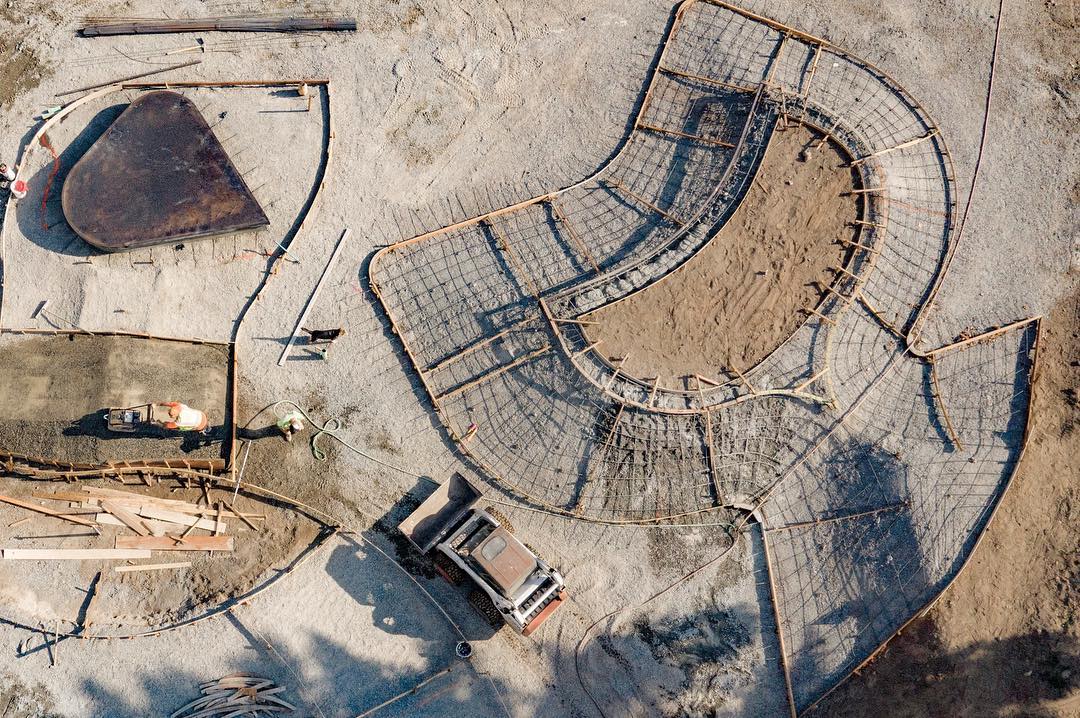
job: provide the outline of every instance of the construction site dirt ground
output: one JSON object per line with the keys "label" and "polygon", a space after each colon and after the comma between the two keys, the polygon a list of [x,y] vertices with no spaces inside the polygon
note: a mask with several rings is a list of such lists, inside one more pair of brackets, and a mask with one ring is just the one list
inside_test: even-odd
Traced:
{"label": "construction site dirt ground", "polygon": [[[86,330],[139,332],[227,341],[236,331],[238,458],[246,463],[242,479],[308,504],[319,518],[240,494],[241,510],[276,516],[272,530],[237,532],[237,555],[199,557],[180,588],[163,576],[119,580],[96,602],[97,622],[121,631],[190,616],[277,577],[254,599],[189,627],[129,640],[63,640],[47,646],[47,625],[31,632],[20,621],[75,620],[98,566],[26,564],[0,574],[0,713],[18,718],[167,715],[197,696],[199,683],[242,670],[273,679],[305,716],[356,716],[406,692],[378,716],[599,715],[579,681],[598,694],[608,715],[650,715],[657,704],[678,715],[711,715],[747,699],[746,685],[715,685],[709,661],[724,654],[723,625],[757,605],[762,578],[749,556],[753,533],[738,535],[732,553],[642,615],[633,611],[575,657],[585,629],[616,608],[636,605],[731,546],[723,528],[605,526],[499,505],[529,545],[564,573],[572,599],[531,639],[492,629],[469,607],[466,592],[441,580],[392,527],[462,463],[367,283],[367,262],[380,247],[462,218],[469,208],[495,210],[594,173],[624,138],[674,6],[673,2],[450,0],[318,6],[358,17],[356,34],[240,35],[220,33],[88,39],[75,37],[80,15],[161,15],[161,7],[143,2],[0,2],[0,160],[11,162],[60,93],[194,58],[203,63],[165,75],[172,81],[329,77],[333,149],[321,193],[289,253],[252,303],[270,252],[286,234],[311,189],[328,124],[293,94],[271,88],[209,93],[213,115],[238,132],[231,144],[266,182],[267,232],[146,253],[144,265],[59,249],[68,241],[36,214],[53,157],[39,147],[34,157],[35,191],[5,239],[4,328],[56,328],[33,310],[41,301]],[[1077,490],[1080,243],[1078,239],[1080,79],[1075,4],[1049,1],[1005,5],[992,105],[976,190],[959,247],[923,335],[929,346],[1034,315],[1046,316],[1029,445],[1001,509],[967,568],[934,608],[811,714],[823,716],[1080,716]],[[857,0],[747,0],[743,6],[829,40],[889,71],[935,117],[954,157],[958,206],[965,207],[980,149],[997,3],[946,2],[936,7]],[[66,444],[63,426],[135,394],[192,385],[163,354],[138,384],[91,383],[78,353],[49,364],[4,358],[42,339],[11,334],[0,345],[0,450],[16,453],[79,452],[96,461],[127,439]],[[347,329],[323,359],[301,340],[282,367],[277,360],[344,227],[353,229],[306,324]],[[214,422],[224,419],[227,357],[208,347],[193,364]],[[45,515],[13,528],[27,513],[6,505],[0,512],[0,544],[14,548],[18,536],[69,531]],[[179,1],[167,7],[170,17],[267,11],[291,4]],[[72,114],[56,134],[57,153],[63,150],[119,99]],[[126,455],[218,458],[218,443],[188,452],[177,442],[157,440]],[[271,426],[290,406],[294,401],[309,414],[308,431],[289,444]],[[678,376],[713,358],[675,356],[640,371]],[[0,493],[23,497],[67,487],[5,477]],[[343,530],[305,554],[328,516]],[[200,492],[162,484],[144,490],[194,500]],[[790,320],[802,297],[768,298]],[[776,706],[745,702],[740,714],[765,718]],[[470,663],[453,655],[462,636],[476,649]],[[80,408],[45,416],[63,402],[67,386]],[[45,395],[33,393],[31,377],[55,377]],[[510,501],[496,486],[481,484],[492,501]],[[35,401],[44,411],[16,420]],[[702,271],[687,293],[712,278]]]}
{"label": "construction site dirt ground", "polygon": [[[182,458],[223,460],[229,438],[231,361],[228,347],[115,336],[92,336],[76,333],[51,336],[7,335],[0,342],[0,362],[6,369],[0,377],[0,444],[7,453],[66,460],[75,463]],[[110,409],[131,407],[152,402],[178,401],[203,410],[207,416],[209,433],[148,435],[144,433],[118,434],[107,429],[105,416]]]}

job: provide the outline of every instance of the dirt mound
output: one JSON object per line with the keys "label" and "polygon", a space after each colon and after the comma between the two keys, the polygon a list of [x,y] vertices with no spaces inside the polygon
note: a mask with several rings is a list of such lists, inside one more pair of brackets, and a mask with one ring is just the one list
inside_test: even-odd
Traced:
{"label": "dirt mound", "polygon": [[857,218],[858,200],[851,193],[855,181],[846,156],[831,141],[819,146],[821,136],[805,127],[795,126],[775,132],[761,169],[741,206],[710,244],[678,270],[651,287],[589,315],[588,335],[611,359],[630,355],[623,370],[637,377],[660,377],[662,385],[681,385],[679,379],[696,374],[714,378],[733,366],[744,372],[777,348],[806,318],[805,310],[819,304],[834,273],[829,268],[842,265],[845,252],[841,239],[854,239],[855,231],[849,224]]}

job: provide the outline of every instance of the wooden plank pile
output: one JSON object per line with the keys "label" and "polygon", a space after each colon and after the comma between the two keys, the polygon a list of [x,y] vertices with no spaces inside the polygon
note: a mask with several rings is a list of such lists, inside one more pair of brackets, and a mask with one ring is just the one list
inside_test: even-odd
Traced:
{"label": "wooden plank pile", "polygon": [[[76,560],[149,558],[152,551],[183,552],[230,552],[234,550],[234,536],[224,534],[228,527],[225,520],[242,522],[248,529],[259,530],[256,522],[265,520],[265,515],[238,512],[225,499],[211,503],[209,492],[205,487],[198,503],[155,497],[111,488],[83,485],[76,490],[33,493],[34,498],[69,504],[67,510],[49,507],[6,496],[0,496],[2,502],[67,522],[91,528],[100,533],[100,526],[113,526],[130,531],[133,535],[116,535],[112,547],[81,549],[2,549],[3,559],[50,560],[71,559]],[[147,565],[146,570],[184,567],[191,563]],[[23,519],[11,525],[16,525],[30,519]]]}
{"label": "wooden plank pile", "polygon": [[193,701],[171,714],[169,718],[210,718],[215,716],[244,717],[252,717],[291,714],[296,711],[296,707],[278,697],[286,688],[273,685],[272,681],[243,673],[235,673],[217,680],[206,682],[200,685],[203,696]]}

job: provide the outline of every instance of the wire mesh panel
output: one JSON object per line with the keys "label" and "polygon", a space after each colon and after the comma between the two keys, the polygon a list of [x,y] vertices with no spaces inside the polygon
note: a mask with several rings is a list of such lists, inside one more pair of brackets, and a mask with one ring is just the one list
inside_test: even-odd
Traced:
{"label": "wire mesh panel", "polygon": [[[909,95],[885,74],[828,43],[714,0],[690,1],[679,8],[628,138],[608,166],[579,183],[402,243],[381,252],[371,264],[373,286],[460,448],[492,479],[532,506],[596,522],[709,523],[711,511],[749,510],[763,522],[761,549],[779,622],[775,628],[792,709],[803,709],[866,658],[956,575],[1008,483],[1025,437],[1037,322],[924,354],[910,346],[952,254],[955,201],[951,161],[936,125]],[[748,194],[778,124],[806,125],[845,154],[852,170],[857,220],[823,298],[786,340],[751,369],[672,389],[622,371],[622,363],[591,347],[585,327],[591,313],[663,279],[709,244]]]}
{"label": "wire mesh panel", "polygon": [[[762,510],[773,551],[778,594],[776,598],[788,644],[793,686],[801,709],[864,660],[956,576],[1014,471],[1026,432],[1037,325],[1032,323],[988,340],[946,352],[933,361],[904,357],[872,391],[861,409],[818,450],[786,477]],[[950,441],[948,425],[952,424],[961,443]]]}

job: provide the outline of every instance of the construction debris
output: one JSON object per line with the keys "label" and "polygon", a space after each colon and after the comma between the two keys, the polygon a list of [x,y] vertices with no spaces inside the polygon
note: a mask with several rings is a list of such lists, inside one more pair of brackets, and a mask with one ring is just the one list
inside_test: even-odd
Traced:
{"label": "construction debris", "polygon": [[184,561],[180,562],[175,562],[155,564],[148,564],[128,566],[118,566],[113,569],[115,572],[122,573],[152,571],[168,570],[186,568],[191,566],[191,561]]}
{"label": "construction debris", "polygon": [[142,34],[159,34],[218,31],[229,32],[294,32],[317,31],[357,31],[355,18],[330,18],[296,17],[272,18],[253,16],[234,16],[179,20],[164,19],[88,18],[84,27],[80,28],[79,33],[85,37]]}
{"label": "construction debris", "polygon": [[[88,512],[76,516],[10,497],[0,496],[0,501],[99,530],[100,524],[130,529],[136,536],[115,536],[114,548],[62,549],[4,549],[3,559],[63,559],[96,560],[148,558],[152,551],[206,551],[230,552],[234,550],[234,537],[222,534],[227,528],[221,517],[239,518],[250,530],[260,530],[254,521],[265,519],[265,515],[241,513],[225,501],[218,502],[213,510],[183,501],[161,498],[101,487],[82,486],[82,491],[40,492],[33,494],[36,498],[68,502]],[[190,566],[187,562],[148,567],[116,568],[120,571],[149,570]],[[211,536],[190,535],[197,529],[213,532]]]}
{"label": "construction debris", "polygon": [[0,502],[6,503],[43,514],[88,527],[95,528],[94,522],[68,515],[34,504],[10,497],[0,495]]}
{"label": "construction debris", "polygon": [[15,549],[3,548],[2,552],[4,560],[110,560],[143,559],[151,557],[151,551],[147,549],[118,547],[99,549]]}
{"label": "construction debris", "polygon": [[296,707],[277,696],[286,689],[275,685],[273,681],[243,673],[235,673],[217,680],[201,684],[202,697],[191,702],[171,714],[169,718],[210,718],[214,716],[228,716],[232,717],[281,715],[296,712]]}
{"label": "construction debris", "polygon": [[167,535],[163,537],[147,536],[117,536],[115,540],[116,549],[145,549],[149,557],[149,550],[166,551],[234,551],[234,536],[192,536],[186,537]]}

